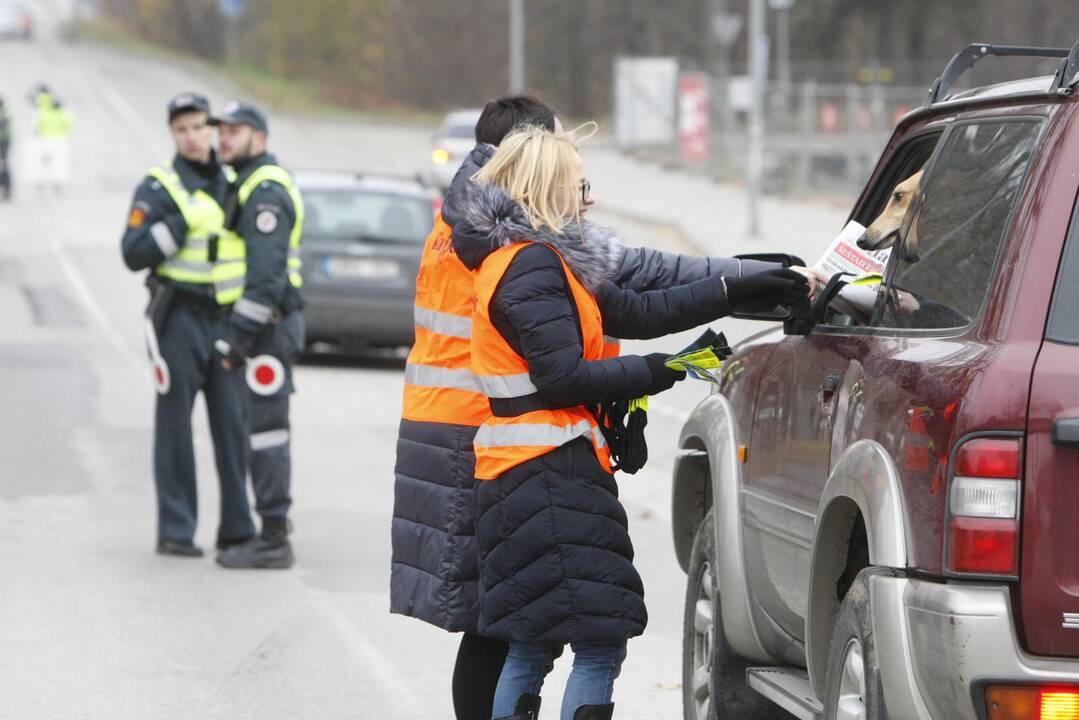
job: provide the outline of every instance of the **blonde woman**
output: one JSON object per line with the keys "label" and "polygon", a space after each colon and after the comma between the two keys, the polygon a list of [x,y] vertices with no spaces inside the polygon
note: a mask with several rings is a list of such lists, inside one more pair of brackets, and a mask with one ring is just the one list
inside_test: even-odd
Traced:
{"label": "blonde woman", "polygon": [[573,135],[525,127],[506,137],[490,161],[474,176],[453,235],[454,250],[464,265],[474,271],[475,303],[471,338],[473,379],[489,399],[492,416],[481,425],[475,437],[477,525],[481,584],[480,633],[509,642],[509,652],[495,696],[494,717],[535,718],[543,680],[567,643],[575,656],[560,715],[565,720],[611,718],[613,684],[626,654],[626,640],[643,632],[647,620],[641,580],[633,565],[633,550],[603,434],[592,412],[599,403],[661,393],[685,375],[665,367],[663,354],[604,358],[604,334],[622,338],[653,337],[690,328],[728,314],[731,304],[742,301],[792,303],[809,292],[803,275],[780,269],[740,278],[714,276],[672,289],[635,293],[608,282],[621,251],[611,232],[580,219],[590,199]]}

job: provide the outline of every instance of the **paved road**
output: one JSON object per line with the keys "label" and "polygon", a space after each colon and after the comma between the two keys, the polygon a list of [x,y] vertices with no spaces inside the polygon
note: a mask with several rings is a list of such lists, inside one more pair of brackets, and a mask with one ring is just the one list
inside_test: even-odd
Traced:
{"label": "paved road", "polygon": [[[206,561],[166,559],[153,554],[154,525],[150,457],[152,395],[142,349],[140,314],[146,298],[139,278],[123,268],[117,247],[132,189],[147,167],[171,154],[164,126],[164,101],[176,91],[198,88],[222,103],[232,90],[194,65],[169,63],[96,47],[60,44],[53,37],[60,4],[39,3],[40,42],[0,44],[0,92],[15,109],[16,149],[24,147],[31,113],[26,94],[33,83],[45,80],[66,100],[76,116],[72,184],[63,195],[41,194],[21,184],[13,204],[0,205],[0,552],[0,718],[450,718],[449,684],[457,638],[387,612],[393,451],[402,380],[400,363],[333,359],[299,368],[294,409],[297,568],[287,573],[229,573]],[[653,460],[646,470],[621,482],[653,619],[645,635],[633,641],[616,695],[620,718],[681,718],[680,655],[684,576],[676,565],[670,539],[669,480],[679,422],[706,390],[688,382],[654,402],[648,431]],[[429,129],[272,117],[271,144],[291,166],[368,168],[401,173],[419,170],[427,158]],[[608,197],[596,215],[635,235],[679,250],[693,230],[674,232],[627,218],[628,210],[647,218],[656,198],[640,201],[644,187],[667,188],[670,209],[705,196],[725,223],[741,222],[730,191],[678,183],[597,147],[586,155],[594,185]],[[201,405],[195,409],[201,482],[199,543],[212,546],[217,499],[208,430]],[[562,662],[551,679],[545,702],[557,708],[568,663]],[[693,335],[630,345],[628,350],[678,349]],[[839,224],[841,211],[812,206],[807,212]],[[734,340],[750,331],[746,322],[721,325]],[[829,238],[802,240],[813,250]]]}

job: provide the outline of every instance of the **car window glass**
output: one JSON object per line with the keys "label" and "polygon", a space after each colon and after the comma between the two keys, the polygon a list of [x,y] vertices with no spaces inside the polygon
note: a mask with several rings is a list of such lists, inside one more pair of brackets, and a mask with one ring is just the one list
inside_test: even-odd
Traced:
{"label": "car window glass", "polygon": [[366,240],[423,243],[433,227],[433,212],[430,200],[399,195],[348,190],[310,190],[303,193],[305,209],[304,236],[311,238],[348,240]]}
{"label": "car window glass", "polygon": [[922,195],[904,230],[902,245],[893,250],[873,325],[888,328],[944,329],[966,327],[979,313],[988,291],[994,263],[1003,239],[1007,222],[1032,156],[1041,122],[1033,121],[998,121],[960,125],[949,133],[928,178],[922,181]]}

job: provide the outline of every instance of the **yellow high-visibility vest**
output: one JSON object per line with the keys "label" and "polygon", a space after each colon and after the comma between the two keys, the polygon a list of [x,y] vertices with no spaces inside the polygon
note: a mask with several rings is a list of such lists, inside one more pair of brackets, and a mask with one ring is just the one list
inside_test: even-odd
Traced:
{"label": "yellow high-visibility vest", "polygon": [[[160,182],[178,207],[188,226],[188,230],[183,247],[156,267],[155,272],[160,276],[181,282],[213,286],[216,302],[221,305],[233,304],[241,297],[246,274],[246,247],[244,241],[235,233],[226,229],[224,211],[215,199],[201,189],[191,193],[186,190],[179,176],[172,167],[154,167],[147,174]],[[216,244],[216,257],[212,252]]]}
{"label": "yellow high-visibility vest", "polygon": [[304,207],[301,195],[288,171],[276,165],[263,165],[258,168],[243,182],[238,191],[239,206],[243,207],[256,187],[264,181],[276,182],[285,188],[293,204],[295,215],[295,222],[290,233],[287,265],[289,281],[293,287],[300,288],[303,284],[301,272],[302,263],[300,254],[302,230],[304,218]]}

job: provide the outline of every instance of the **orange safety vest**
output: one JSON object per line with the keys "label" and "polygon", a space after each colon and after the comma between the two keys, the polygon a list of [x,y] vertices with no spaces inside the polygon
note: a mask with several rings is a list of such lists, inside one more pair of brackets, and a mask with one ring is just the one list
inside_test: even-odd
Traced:
{"label": "orange safety vest", "polygon": [[[537,410],[510,417],[488,417],[478,429],[474,442],[477,479],[491,480],[517,465],[547,453],[579,437],[588,437],[591,441],[601,465],[607,472],[612,472],[609,449],[593,414],[583,404],[575,407],[553,410]],[[472,371],[479,388],[490,398],[515,398],[535,394],[538,390],[531,382],[526,361],[512,349],[493,324],[489,312],[489,305],[501,279],[516,254],[531,243],[521,242],[498,249],[486,258],[474,278],[476,301],[473,317],[472,354]],[[559,254],[560,260],[578,310],[581,327],[585,360],[598,360],[604,356],[604,338],[600,310],[592,294],[579,282]]]}
{"label": "orange safety vest", "polygon": [[445,423],[477,427],[491,415],[487,399],[473,380],[470,365],[470,339],[472,335],[473,275],[457,257],[452,248],[452,230],[439,214],[424,247],[416,283],[416,295],[414,307],[415,341],[406,362],[402,417],[411,421]]}

